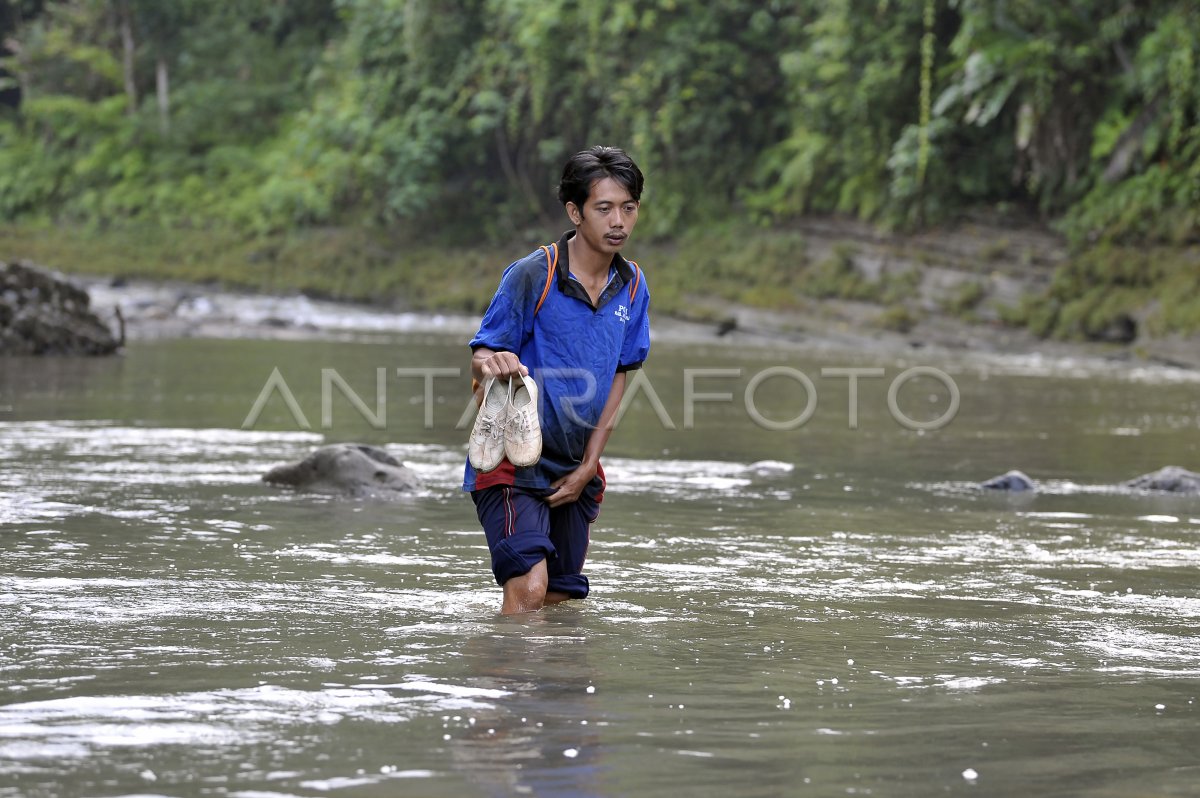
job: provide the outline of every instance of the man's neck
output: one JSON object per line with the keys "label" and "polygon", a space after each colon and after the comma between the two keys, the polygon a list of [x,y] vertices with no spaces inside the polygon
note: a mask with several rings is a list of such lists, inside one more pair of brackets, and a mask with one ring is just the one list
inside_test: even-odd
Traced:
{"label": "man's neck", "polygon": [[595,250],[587,246],[582,237],[578,232],[568,240],[570,268],[572,272],[582,277],[598,278],[603,275],[607,276],[612,260],[612,256]]}

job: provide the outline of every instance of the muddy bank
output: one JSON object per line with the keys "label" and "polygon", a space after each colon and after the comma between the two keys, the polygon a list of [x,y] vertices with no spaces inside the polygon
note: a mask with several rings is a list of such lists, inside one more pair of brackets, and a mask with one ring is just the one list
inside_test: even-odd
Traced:
{"label": "muddy bank", "polygon": [[1044,294],[1058,268],[1070,258],[1066,243],[1059,235],[1033,225],[1005,226],[992,223],[967,223],[910,235],[883,233],[868,224],[846,219],[809,219],[793,225],[805,242],[807,260],[816,263],[841,258],[867,281],[909,274],[917,276],[902,298],[889,302],[857,301],[837,298],[801,299],[798,306],[780,312],[733,303],[707,296],[688,296],[688,315],[727,339],[786,340],[800,344],[893,352],[919,351],[1094,360],[1135,365],[1148,364],[1200,370],[1200,335],[1151,336],[1143,323],[1146,313],[1121,319],[1089,341],[1040,338],[1007,318],[1027,298]]}

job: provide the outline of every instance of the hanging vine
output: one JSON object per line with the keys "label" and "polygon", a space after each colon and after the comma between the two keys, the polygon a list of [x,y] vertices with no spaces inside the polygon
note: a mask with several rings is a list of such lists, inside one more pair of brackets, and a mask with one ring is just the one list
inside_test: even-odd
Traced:
{"label": "hanging vine", "polygon": [[930,146],[929,130],[931,117],[932,91],[932,72],[934,52],[934,35],[933,31],[935,8],[935,0],[926,0],[924,8],[924,32],[921,42],[920,105],[920,117],[917,162],[917,184],[922,186],[929,158]]}

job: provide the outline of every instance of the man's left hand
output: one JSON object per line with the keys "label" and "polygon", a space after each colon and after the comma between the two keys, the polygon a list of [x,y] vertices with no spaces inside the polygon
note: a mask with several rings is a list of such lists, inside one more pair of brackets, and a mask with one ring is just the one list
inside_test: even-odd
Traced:
{"label": "man's left hand", "polygon": [[553,508],[577,501],[596,473],[596,467],[584,464],[569,474],[551,483],[551,488],[555,488],[555,492],[546,498],[547,504]]}

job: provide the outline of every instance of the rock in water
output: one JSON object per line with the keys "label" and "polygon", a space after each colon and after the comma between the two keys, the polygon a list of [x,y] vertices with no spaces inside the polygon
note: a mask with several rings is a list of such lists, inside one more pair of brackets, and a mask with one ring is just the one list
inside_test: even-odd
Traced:
{"label": "rock in water", "polygon": [[298,490],[363,498],[398,498],[419,489],[420,482],[415,473],[380,448],[361,444],[336,444],[318,448],[303,460],[297,463],[275,467],[262,477],[263,481],[272,484],[292,487]]}
{"label": "rock in water", "polygon": [[1004,474],[985,481],[980,484],[981,488],[1014,492],[1035,491],[1036,486],[1032,479],[1019,470],[1010,470]]}
{"label": "rock in water", "polygon": [[90,297],[85,290],[71,283],[61,276],[27,262],[0,263],[0,355],[105,355],[114,353],[124,343],[89,309]]}
{"label": "rock in water", "polygon": [[1139,490],[1168,492],[1189,495],[1200,495],[1200,474],[1188,470],[1177,466],[1167,466],[1154,472],[1145,474],[1123,483],[1125,487]]}

